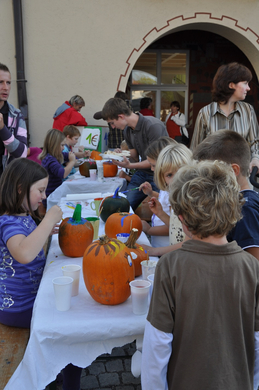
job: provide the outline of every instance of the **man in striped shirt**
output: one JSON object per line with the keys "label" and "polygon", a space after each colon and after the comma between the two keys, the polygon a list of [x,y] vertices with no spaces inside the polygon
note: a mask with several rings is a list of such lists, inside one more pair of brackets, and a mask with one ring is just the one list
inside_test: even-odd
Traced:
{"label": "man in striped shirt", "polygon": [[254,166],[259,167],[259,128],[254,109],[250,104],[243,102],[247,93],[250,89],[249,84],[252,78],[251,71],[243,65],[236,63],[231,63],[226,65],[222,65],[218,70],[213,80],[212,96],[213,102],[200,110],[197,117],[191,144],[191,149],[194,150],[196,146],[202,142],[208,135],[222,129],[232,130],[243,136],[249,144],[251,149],[252,160],[250,165],[250,169]]}
{"label": "man in striped shirt", "polygon": [[7,102],[10,93],[11,85],[11,75],[9,69],[5,65],[0,63],[0,175],[1,175],[6,165],[15,158],[22,157],[27,157],[27,131],[25,121],[20,110]]}

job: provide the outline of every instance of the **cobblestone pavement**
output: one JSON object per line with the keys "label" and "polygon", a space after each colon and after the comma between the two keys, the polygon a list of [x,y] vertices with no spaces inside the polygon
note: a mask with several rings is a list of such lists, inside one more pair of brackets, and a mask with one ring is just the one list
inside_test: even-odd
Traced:
{"label": "cobblestone pavement", "polygon": [[[81,379],[81,390],[141,390],[140,378],[135,378],[131,372],[131,358],[136,350],[136,344],[134,342],[121,347],[113,349],[111,354],[104,354],[99,357],[89,366],[83,369]],[[62,390],[62,383],[56,383],[56,390]],[[45,390],[50,390],[50,386],[47,386]]]}

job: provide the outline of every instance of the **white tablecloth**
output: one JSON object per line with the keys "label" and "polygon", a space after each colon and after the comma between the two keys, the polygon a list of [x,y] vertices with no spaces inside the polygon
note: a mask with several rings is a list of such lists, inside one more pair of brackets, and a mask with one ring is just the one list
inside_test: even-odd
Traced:
{"label": "white tablecloth", "polygon": [[[80,280],[79,295],[72,298],[70,311],[64,312],[58,312],[55,307],[52,281],[54,277],[62,275],[61,267],[66,264],[82,264],[82,258],[68,258],[63,255],[58,244],[58,238],[56,234],[52,239],[44,273],[36,299],[34,307],[31,328],[31,336],[23,359],[4,390],[41,390],[56,378],[57,374],[69,363],[82,367],[87,367],[99,356],[104,353],[110,353],[114,347],[122,346],[135,340],[142,340],[146,315],[137,316],[132,313],[131,297],[122,304],[114,306],[101,305],[93,300],[85,287],[82,272]],[[91,209],[89,204],[91,200],[82,202],[82,217],[96,215]],[[64,211],[64,217],[73,215],[73,211],[65,198],[59,203]],[[143,232],[137,242],[149,244],[147,238]],[[104,223],[100,222],[99,235],[104,233]]]}
{"label": "white tablecloth", "polygon": [[81,175],[78,170],[73,176],[62,183],[47,199],[47,210],[49,210],[53,205],[58,204],[61,198],[66,196],[68,194],[99,193],[110,192],[114,192],[121,185],[121,191],[125,190],[127,185],[126,179],[120,178],[118,176],[109,178],[104,178],[101,182],[97,180],[92,181],[88,178]]}

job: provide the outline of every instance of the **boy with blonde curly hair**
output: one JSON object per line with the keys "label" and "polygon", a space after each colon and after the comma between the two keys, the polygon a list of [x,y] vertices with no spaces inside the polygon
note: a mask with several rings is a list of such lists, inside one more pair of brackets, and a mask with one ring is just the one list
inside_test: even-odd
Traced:
{"label": "boy with blonde curly hair", "polygon": [[181,390],[213,390],[217,389],[240,390],[248,390],[257,389],[259,382],[259,263],[252,255],[242,250],[235,241],[228,243],[226,235],[241,218],[242,201],[235,175],[230,165],[222,162],[205,161],[181,167],[174,177],[170,192],[170,202],[175,213],[181,221],[185,232],[191,239],[183,243],[182,248],[162,256],[157,264],[152,297],[145,330],[143,347],[141,376],[142,390],[174,389]]}

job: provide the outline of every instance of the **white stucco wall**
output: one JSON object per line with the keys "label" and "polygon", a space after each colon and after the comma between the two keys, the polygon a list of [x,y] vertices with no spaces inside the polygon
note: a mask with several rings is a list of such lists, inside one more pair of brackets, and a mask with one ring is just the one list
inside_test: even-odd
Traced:
{"label": "white stucco wall", "polygon": [[[80,111],[90,125],[100,125],[105,123],[92,119],[94,112],[100,110],[107,99],[115,94],[118,86],[123,90],[134,63],[140,54],[155,40],[174,29],[203,28],[221,34],[233,42],[243,50],[250,60],[256,71],[259,71],[259,58],[258,51],[259,27],[258,22],[259,4],[257,0],[238,1],[234,0],[200,0],[196,2],[189,0],[178,2],[170,0],[74,0],[22,0],[23,14],[25,61],[31,139],[31,146],[42,146],[46,131],[52,127],[52,117],[57,107],[75,94],[83,95],[87,105]],[[0,0],[0,33],[1,39],[0,60],[10,68],[14,80],[16,74],[12,2],[8,0]],[[12,90],[9,101],[17,105],[16,85],[13,81]]]}

